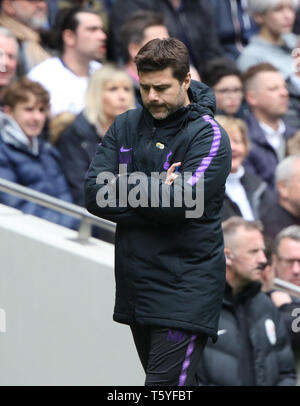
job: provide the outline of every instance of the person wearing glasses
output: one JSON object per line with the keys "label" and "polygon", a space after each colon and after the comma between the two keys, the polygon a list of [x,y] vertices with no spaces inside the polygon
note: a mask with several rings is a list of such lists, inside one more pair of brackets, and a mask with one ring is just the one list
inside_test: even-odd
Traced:
{"label": "person wearing glasses", "polygon": [[295,359],[297,367],[298,387],[300,383],[300,298],[281,291],[275,290],[273,284],[274,276],[285,281],[291,283],[300,287],[300,226],[296,225],[291,225],[280,232],[277,236],[274,243],[271,269],[263,271],[264,287],[268,282],[269,288],[264,290],[268,291],[273,302],[279,309],[282,314],[285,321],[288,332],[290,336]]}
{"label": "person wearing glasses", "polygon": [[198,368],[197,376],[199,385],[230,386],[295,386],[296,380],[292,348],[284,322],[278,309],[267,294],[261,291],[261,278],[267,263],[265,252],[265,244],[263,236],[261,223],[256,221],[248,221],[240,217],[231,217],[222,224],[224,239],[224,251],[226,258],[226,283],[222,308],[218,330],[218,340],[216,344],[208,343],[203,353],[203,358]]}
{"label": "person wearing glasses", "polygon": [[217,114],[220,114],[230,116],[237,116],[242,118],[241,109],[243,98],[243,86],[240,72],[236,65],[232,60],[225,58],[215,58],[215,59],[208,61],[204,67],[200,72],[201,80],[207,85],[213,89],[216,97],[216,108]]}
{"label": "person wearing glasses", "polygon": [[291,155],[283,160],[277,167],[275,172],[277,196],[278,196],[278,202],[273,203],[266,212],[262,220],[264,225],[265,234],[273,239],[283,229],[294,224],[300,226],[300,155]]}
{"label": "person wearing glasses", "polygon": [[16,38],[19,44],[20,50],[18,57],[18,67],[17,71],[19,76],[26,74],[35,66],[50,57],[49,50],[43,42],[40,31],[48,29],[48,9],[46,0],[2,0],[1,4],[0,19],[0,26],[1,26],[11,31]]}

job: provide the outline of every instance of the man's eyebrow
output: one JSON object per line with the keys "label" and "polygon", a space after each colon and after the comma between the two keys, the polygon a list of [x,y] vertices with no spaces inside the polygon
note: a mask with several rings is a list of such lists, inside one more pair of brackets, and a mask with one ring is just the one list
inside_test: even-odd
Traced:
{"label": "man's eyebrow", "polygon": [[84,28],[89,29],[101,29],[104,28],[100,25],[88,25]]}

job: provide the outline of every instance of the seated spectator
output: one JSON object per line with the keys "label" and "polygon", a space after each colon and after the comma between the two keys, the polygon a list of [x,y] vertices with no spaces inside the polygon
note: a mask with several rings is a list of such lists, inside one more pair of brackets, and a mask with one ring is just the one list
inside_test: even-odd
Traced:
{"label": "seated spectator", "polygon": [[252,147],[245,161],[245,169],[257,175],[267,183],[269,188],[274,191],[275,187],[274,177],[277,164],[286,156],[286,142],[297,130],[290,127],[284,121],[288,106],[288,93],[284,79],[281,73],[273,66],[269,64],[261,64],[252,67],[243,76],[245,94],[245,98],[250,110],[245,116],[245,120],[248,128],[248,133]]}
{"label": "seated spectator", "polygon": [[156,38],[168,38],[169,36],[168,31],[165,25],[163,15],[150,11],[144,11],[142,10],[132,14],[130,18],[125,22],[120,31],[120,37],[121,47],[120,62],[124,65],[127,72],[130,76],[133,82],[136,96],[136,102],[141,104],[141,99],[139,85],[139,79],[136,66],[134,59],[141,48],[149,41]]}
{"label": "seated spectator", "polygon": [[267,294],[261,291],[261,272],[267,261],[264,253],[265,245],[260,224],[256,222],[250,222],[238,217],[232,217],[223,223],[224,243],[224,252],[226,256],[226,283],[223,304],[219,323],[218,340],[215,344],[208,342],[198,369],[198,379],[199,385],[236,386],[295,386],[296,380],[293,355],[288,334],[280,313]]}
{"label": "seated spectator", "polygon": [[256,220],[261,218],[264,210],[272,203],[274,197],[268,189],[266,183],[255,175],[246,171],[243,166],[243,162],[250,149],[250,144],[248,139],[246,126],[242,120],[230,117],[217,115],[215,118],[224,128],[229,136],[232,152],[232,163],[231,172],[226,181],[226,189],[221,220],[225,220],[232,216],[241,216],[247,220]]}
{"label": "seated spectator", "polygon": [[[49,106],[49,94],[40,84],[33,82],[25,77],[8,85],[3,94],[3,113],[0,111],[0,177],[38,191],[72,203],[72,198],[60,165],[60,155],[51,145],[43,141],[39,136],[44,126]],[[64,226],[74,228],[78,221],[71,217],[14,196],[4,193],[0,193],[0,202],[20,210],[27,214],[31,214]]]}
{"label": "seated spectator", "polygon": [[50,28],[54,26],[58,10],[58,0],[45,0],[47,1],[48,13],[48,23]]}
{"label": "seated spectator", "polygon": [[278,202],[274,202],[273,205],[268,208],[262,220],[264,225],[265,234],[273,239],[282,229],[292,225],[300,225],[300,155],[291,155],[283,160],[276,168],[276,186],[278,197]]}
{"label": "seated spectator", "polygon": [[[275,240],[272,261],[272,271],[271,280],[275,277],[288,282],[300,286],[300,227],[296,225],[292,225],[282,230],[277,236]],[[300,308],[300,298],[296,297],[289,293],[276,290],[273,288],[268,290],[273,302],[279,309],[283,315],[286,323],[287,330],[290,336],[297,366],[298,384],[299,386],[300,372],[300,334],[293,327],[293,323],[297,314],[295,315],[293,311]]]}
{"label": "seated spectator", "polygon": [[116,0],[113,5],[110,17],[109,51],[111,52],[110,59],[117,61],[120,53],[120,28],[131,14],[138,10],[149,10],[160,13],[164,16],[170,36],[175,37],[185,43],[190,53],[191,64],[198,69],[204,61],[222,55],[221,47],[218,41],[215,25],[213,19],[213,11],[210,1],[204,0]]}
{"label": "seated spectator", "polygon": [[225,58],[217,58],[207,62],[207,63],[200,72],[201,80],[215,91],[217,114],[220,114],[232,116],[236,116],[240,111],[243,99],[243,86],[240,72],[234,62]]}
{"label": "seated spectator", "polygon": [[63,131],[56,145],[60,151],[63,158],[62,162],[62,166],[75,202],[78,205],[85,206],[84,195],[84,187],[85,175],[94,156],[97,146],[113,122],[116,116],[134,107],[134,98],[133,87],[129,76],[122,70],[109,66],[105,66],[98,70],[91,76],[86,96],[86,104],[83,112],[79,114],[73,123]]}
{"label": "seated spectator", "polygon": [[294,70],[291,74],[286,81],[289,94],[289,103],[288,110],[286,114],[286,122],[291,126],[295,128],[300,129],[300,56],[299,47],[293,51],[292,55],[294,62]]}
{"label": "seated spectator", "polygon": [[287,156],[292,155],[300,154],[300,130],[298,130],[287,142]]}
{"label": "seated spectator", "polygon": [[15,78],[17,69],[18,51],[18,43],[16,39],[12,33],[6,28],[0,27],[0,104],[2,104],[2,94],[5,87]]}
{"label": "seated spectator", "polygon": [[77,115],[83,109],[85,95],[88,84],[88,78],[95,70],[100,68],[101,64],[96,61],[102,58],[105,54],[106,50],[105,46],[106,36],[102,29],[102,22],[100,17],[91,11],[78,8],[62,10],[57,17],[57,24],[54,28],[53,40],[58,48],[60,55],[49,59],[43,62],[30,71],[28,75],[31,80],[38,82],[46,88],[50,94],[51,108],[52,117],[67,110]]}
{"label": "seated spectator", "polygon": [[25,74],[36,65],[50,57],[48,50],[41,45],[41,38],[37,30],[47,28],[47,5],[46,1],[16,0],[2,0],[0,19],[0,26],[9,29],[19,42],[20,48],[18,63],[18,75],[21,75]]}
{"label": "seated spectator", "polygon": [[293,69],[292,50],[298,46],[298,37],[292,33],[293,26],[295,19],[295,11],[298,6],[298,0],[248,0],[249,13],[253,16],[259,27],[259,31],[257,35],[253,36],[248,44],[238,59],[238,65],[241,70],[245,71],[252,66],[261,63],[271,63],[281,72],[285,79],[291,74]]}
{"label": "seated spectator", "polygon": [[248,12],[247,1],[235,0],[212,0],[214,11],[215,21],[219,40],[223,50],[224,55],[229,58],[236,60],[239,56],[251,38],[257,31],[257,26],[254,20],[249,16]]}
{"label": "seated spectator", "polygon": [[108,17],[107,12],[106,5],[104,0],[58,0],[58,9],[64,9],[68,8],[77,7],[88,9],[89,9],[100,15],[103,25],[104,31],[108,31]]}

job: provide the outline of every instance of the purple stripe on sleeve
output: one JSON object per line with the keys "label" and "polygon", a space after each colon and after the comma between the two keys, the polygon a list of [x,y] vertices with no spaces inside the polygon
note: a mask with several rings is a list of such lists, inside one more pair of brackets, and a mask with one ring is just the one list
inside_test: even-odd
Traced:
{"label": "purple stripe on sleeve", "polygon": [[184,361],[182,367],[181,373],[179,379],[179,385],[177,386],[184,386],[187,376],[187,371],[190,364],[190,358],[194,350],[195,345],[194,344],[195,341],[197,337],[197,335],[193,335],[191,338],[189,345],[188,345]]}
{"label": "purple stripe on sleeve", "polygon": [[192,186],[194,186],[199,180],[206,170],[207,170],[213,159],[216,155],[219,149],[221,138],[221,132],[219,127],[216,123],[209,115],[206,115],[202,117],[205,121],[211,124],[214,132],[212,145],[208,156],[204,158],[203,159],[200,165],[193,174],[188,181],[188,183]]}

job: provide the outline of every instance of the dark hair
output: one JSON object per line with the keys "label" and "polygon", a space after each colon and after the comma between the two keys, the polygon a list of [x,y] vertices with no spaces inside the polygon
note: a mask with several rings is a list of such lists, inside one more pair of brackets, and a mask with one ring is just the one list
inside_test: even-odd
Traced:
{"label": "dark hair", "polygon": [[48,108],[50,103],[50,97],[47,91],[42,85],[37,82],[32,81],[25,76],[19,79],[14,81],[6,87],[3,93],[2,100],[3,98],[3,105],[6,105],[14,109],[17,104],[21,102],[27,102],[30,94],[34,95],[37,99],[44,107]]}
{"label": "dark hair", "polygon": [[137,66],[138,72],[150,72],[163,70],[169,67],[172,68],[173,75],[181,84],[186,77],[190,69],[189,54],[187,47],[182,42],[175,38],[167,38],[165,39],[153,39],[141,48],[135,59],[135,62]]}
{"label": "dark hair", "polygon": [[141,44],[143,42],[145,35],[145,30],[150,27],[155,26],[165,26],[164,16],[162,14],[151,11],[144,10],[140,10],[130,15],[130,16],[121,27],[119,35],[118,41],[120,45],[121,55],[124,63],[128,63],[130,58],[128,50],[129,43]]}
{"label": "dark hair", "polygon": [[78,27],[80,22],[78,18],[78,14],[82,12],[98,15],[98,14],[88,7],[74,7],[70,8],[64,8],[59,11],[56,17],[55,23],[52,29],[42,35],[42,40],[44,44],[53,49],[63,52],[64,48],[63,33],[67,29],[72,31],[75,33]]}
{"label": "dark hair", "polygon": [[214,86],[224,77],[233,75],[238,76],[241,80],[241,73],[236,65],[234,61],[226,58],[215,58],[208,61],[203,67],[200,71],[201,80],[210,87]]}
{"label": "dark hair", "polygon": [[245,91],[247,91],[249,87],[249,85],[256,76],[258,74],[262,72],[279,72],[279,71],[276,67],[269,63],[261,63],[255,65],[251,67],[242,75],[242,79]]}

